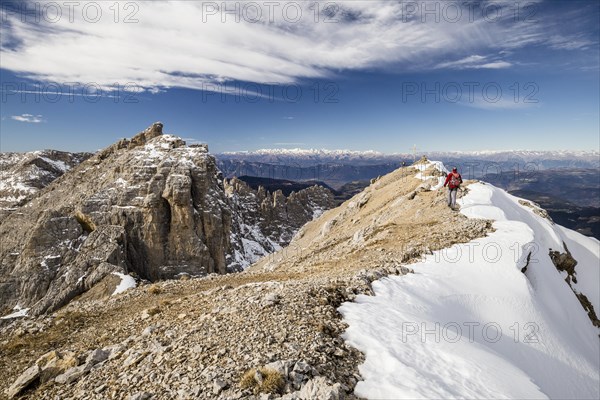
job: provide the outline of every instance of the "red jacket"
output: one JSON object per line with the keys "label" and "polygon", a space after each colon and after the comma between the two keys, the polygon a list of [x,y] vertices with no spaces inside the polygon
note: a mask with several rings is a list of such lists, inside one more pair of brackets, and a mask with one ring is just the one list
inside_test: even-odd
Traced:
{"label": "red jacket", "polygon": [[452,172],[450,172],[447,176],[446,181],[445,179],[444,188],[447,184],[450,189],[458,188],[461,183],[462,183],[462,179],[461,175],[457,172],[456,173],[456,178],[458,179],[459,183],[458,185],[454,185],[451,181],[451,179],[454,173]]}

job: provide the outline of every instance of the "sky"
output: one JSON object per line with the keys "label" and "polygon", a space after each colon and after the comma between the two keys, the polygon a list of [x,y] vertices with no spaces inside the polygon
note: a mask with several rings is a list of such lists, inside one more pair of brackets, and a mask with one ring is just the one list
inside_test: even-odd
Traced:
{"label": "sky", "polygon": [[130,137],[156,121],[164,122],[164,130],[192,142],[207,142],[211,152],[281,148],[318,148],[407,152],[415,145],[422,150],[600,150],[600,1],[381,1],[138,1],[1,1],[0,55],[0,151],[26,151],[50,148],[71,151],[95,151],[123,137]]}

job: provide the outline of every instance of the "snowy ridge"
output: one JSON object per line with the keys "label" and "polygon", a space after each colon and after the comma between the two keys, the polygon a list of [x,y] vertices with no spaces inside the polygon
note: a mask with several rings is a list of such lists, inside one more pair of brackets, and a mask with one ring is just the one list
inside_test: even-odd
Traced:
{"label": "snowy ridge", "polygon": [[474,162],[481,167],[481,162],[506,163],[505,167],[514,166],[514,163],[524,164],[529,163],[535,163],[539,169],[562,168],[600,168],[600,151],[576,150],[539,151],[533,150],[492,150],[470,151],[436,151],[420,150],[415,154],[408,152],[387,153],[371,150],[365,151],[345,150],[309,149],[264,149],[253,151],[242,151],[222,153],[215,155],[220,162],[226,161],[270,163],[292,165],[304,165],[309,162],[313,164],[326,163],[337,163],[375,165],[401,162],[411,160],[424,154],[430,159],[440,160],[450,163],[459,163]]}
{"label": "snowy ridge", "polygon": [[[323,148],[319,149],[311,148],[307,149],[299,148],[267,148],[251,151],[231,151],[220,153],[224,155],[314,155],[371,155],[382,156],[405,155],[410,154],[400,152],[386,153],[373,150],[326,149]],[[498,154],[511,153],[519,155],[552,156],[599,156],[600,152],[593,150],[475,150],[473,151],[431,151],[430,153],[438,154],[459,155],[477,155]]]}
{"label": "snowy ridge", "polygon": [[371,399],[442,398],[560,398],[595,399],[600,398],[600,354],[598,333],[569,285],[565,282],[566,272],[558,272],[549,255],[550,249],[565,253],[565,245],[578,262],[576,268],[577,284],[572,285],[573,289],[586,295],[596,311],[600,310],[600,242],[555,224],[539,215],[523,201],[489,184],[476,183],[468,186],[468,194],[459,201],[461,212],[468,217],[492,219],[495,231],[487,237],[436,252],[411,266],[416,273],[397,277],[389,277],[373,283],[374,296],[359,296],[354,303],[343,303],[340,310],[349,326],[345,335],[347,342],[366,354],[366,362],[359,368],[365,380],[358,383],[355,392],[359,396]]}
{"label": "snowy ridge", "polygon": [[336,150],[320,149],[310,149],[294,148],[290,149],[282,148],[274,148],[272,149],[261,149],[253,151],[242,151],[224,152],[223,155],[279,155],[310,156],[385,156],[384,153],[372,150],[358,151],[343,149]]}

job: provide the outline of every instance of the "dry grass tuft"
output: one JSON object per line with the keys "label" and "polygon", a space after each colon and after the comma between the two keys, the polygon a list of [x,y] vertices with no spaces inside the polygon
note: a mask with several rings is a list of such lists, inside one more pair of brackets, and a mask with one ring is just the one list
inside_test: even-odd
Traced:
{"label": "dry grass tuft", "polygon": [[154,284],[153,284],[148,287],[147,292],[151,294],[157,295],[161,293],[162,293],[162,290],[158,285]]}
{"label": "dry grass tuft", "polygon": [[261,368],[261,372],[263,375],[263,383],[261,389],[262,392],[267,393],[281,393],[284,387],[285,383],[283,378],[281,374],[277,371],[270,369],[265,368]]}
{"label": "dry grass tuft", "polygon": [[256,377],[257,373],[257,369],[249,369],[242,377],[240,384],[241,389],[251,389],[255,394],[262,393],[282,393],[285,383],[282,375],[278,371],[264,367],[262,367],[258,370],[258,374],[262,377],[262,382],[257,381]]}
{"label": "dry grass tuft", "polygon": [[169,307],[167,306],[171,305],[171,301],[167,299],[162,299],[160,300],[159,301],[159,306],[162,307]]}
{"label": "dry grass tuft", "polygon": [[243,389],[254,389],[257,384],[257,382],[255,378],[256,369],[250,369],[243,375],[240,381],[240,387]]}
{"label": "dry grass tuft", "polygon": [[147,309],[147,313],[149,316],[153,316],[161,312],[161,311],[160,307],[156,306],[154,307],[150,307],[152,308]]}

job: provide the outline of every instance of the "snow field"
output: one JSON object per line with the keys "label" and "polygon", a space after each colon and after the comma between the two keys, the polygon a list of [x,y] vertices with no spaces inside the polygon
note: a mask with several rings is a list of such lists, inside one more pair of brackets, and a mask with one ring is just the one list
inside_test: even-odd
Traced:
{"label": "snow field", "polygon": [[342,304],[340,310],[349,326],[344,336],[348,343],[366,354],[366,362],[359,368],[364,380],[357,384],[355,394],[370,399],[458,398],[547,398],[596,399],[600,397],[600,355],[598,333],[571,289],[565,281],[566,274],[557,271],[548,254],[550,249],[565,252],[563,241],[578,262],[576,269],[578,281],[573,288],[584,293],[598,311],[600,278],[599,241],[554,224],[519,203],[517,198],[489,184],[477,183],[469,186],[469,193],[459,201],[462,213],[470,218],[493,219],[495,231],[488,236],[426,256],[422,261],[411,265],[416,274],[385,278],[372,284],[375,296],[358,296],[355,302]]}

